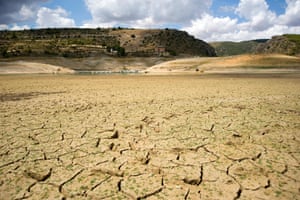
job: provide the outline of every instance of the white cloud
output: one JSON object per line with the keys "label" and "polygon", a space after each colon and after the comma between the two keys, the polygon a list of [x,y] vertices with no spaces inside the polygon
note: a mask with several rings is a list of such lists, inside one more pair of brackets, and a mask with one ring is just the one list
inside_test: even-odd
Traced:
{"label": "white cloud", "polygon": [[118,21],[127,21],[136,20],[144,17],[144,16],[146,12],[146,8],[143,1],[125,0],[121,1],[117,0],[85,0],[86,4],[93,18],[96,22],[104,23]]}
{"label": "white cloud", "polygon": [[4,24],[0,24],[0,30],[8,30],[9,26],[8,28],[8,25]]}
{"label": "white cloud", "polygon": [[280,35],[286,33],[300,33],[300,0],[286,0],[287,6],[285,13],[282,15],[278,16],[270,10],[266,0],[241,0],[235,10],[235,13],[244,20],[238,20],[238,18],[220,17],[215,17],[207,14],[203,15],[199,18],[192,20],[190,25],[181,29],[185,30],[199,38],[208,41],[235,41],[248,40],[262,38],[269,38],[275,35]]}
{"label": "white cloud", "polygon": [[[266,0],[239,0],[239,4],[227,6],[223,4],[219,9],[229,15],[228,17],[213,16],[214,11],[211,3],[218,0],[121,0],[84,0],[86,6],[92,17],[83,22],[82,28],[111,27],[117,26],[141,28],[153,28],[176,27],[187,31],[200,39],[208,41],[233,40],[236,41],[263,38],[269,38],[272,36],[287,33],[300,33],[300,0],[286,0],[286,8],[284,13],[280,15],[271,10]],[[53,27],[76,27],[75,22],[66,10],[60,7],[53,9],[43,7],[39,7],[41,3],[50,0],[23,0],[21,4],[18,0],[0,1],[0,30],[9,29],[17,30],[30,28],[25,25],[20,25],[28,22],[31,26],[40,28]],[[36,25],[33,25],[31,20],[35,20]]]}
{"label": "white cloud", "polygon": [[208,38],[211,40],[219,40],[221,35],[227,34],[229,32],[233,31],[237,29],[237,19],[231,19],[228,17],[220,18],[211,16],[211,15],[206,14],[201,17],[201,18],[194,20],[193,21],[192,19],[191,26],[183,28],[185,30],[191,34],[194,35],[199,38],[204,39]]}
{"label": "white cloud", "polygon": [[252,30],[259,31],[265,30],[271,27],[274,23],[276,19],[276,14],[273,12],[269,10],[269,7],[265,0],[240,0],[240,2],[236,10],[236,12],[240,17],[244,17],[248,21],[242,25],[248,30]]}
{"label": "white cloud", "polygon": [[36,15],[36,13],[39,7],[39,4],[47,1],[49,0],[1,0],[0,3],[0,23],[3,24],[10,24],[27,21],[28,20],[32,20]]}
{"label": "white cloud", "polygon": [[251,20],[256,14],[261,12],[265,13],[268,12],[268,4],[264,1],[266,0],[240,0],[238,7],[236,9],[236,13],[240,15],[239,16],[243,17],[249,20]]}
{"label": "white cloud", "polygon": [[280,23],[290,26],[300,26],[300,1],[298,0],[286,0],[287,6],[285,13],[286,14],[282,14],[284,15],[279,16],[279,19]]}
{"label": "white cloud", "polygon": [[208,11],[210,6],[211,6],[212,0],[162,0],[158,1],[154,0],[121,0],[123,1],[115,0],[85,0],[86,5],[92,16],[92,20],[86,23],[86,24],[98,26],[109,24],[118,25],[125,25],[133,27],[148,27],[154,25],[159,26],[171,24],[176,24],[181,25],[188,24],[191,20],[196,18],[200,16],[204,13]]}
{"label": "white cloud", "polygon": [[299,34],[300,18],[300,0],[286,0],[287,6],[285,13],[278,17],[275,12],[271,11],[266,0],[240,0],[237,6],[223,7],[221,8],[238,15],[235,17],[216,17],[210,14],[210,10],[213,0],[159,0],[161,1],[147,0],[142,1],[138,0],[85,0],[85,3],[92,16],[92,20],[86,22],[82,27],[101,27],[124,26],[139,28],[155,28],[162,27],[174,24],[198,38],[209,41],[232,40],[238,41],[243,40],[247,40],[261,38],[269,38],[274,35],[293,32]]}
{"label": "white cloud", "polygon": [[29,29],[31,28],[27,25],[19,25],[15,23],[14,23],[10,26],[6,24],[0,24],[0,30],[15,30],[13,31],[20,30]]}
{"label": "white cloud", "polygon": [[45,7],[41,7],[38,12],[37,14],[37,18],[36,22],[39,28],[56,27],[75,27],[75,22],[73,19],[69,18],[68,19],[68,15],[67,11],[60,7],[59,7],[56,9],[50,9]]}
{"label": "white cloud", "polygon": [[141,20],[137,20],[135,23],[135,27],[138,28],[148,28],[157,27],[157,25],[153,18],[151,17],[147,17],[149,18],[145,18]]}
{"label": "white cloud", "polygon": [[31,5],[27,6],[28,5],[22,5],[21,10],[20,8],[19,14],[20,18],[25,21],[26,20],[28,20],[34,18],[34,17],[36,14],[36,8]]}
{"label": "white cloud", "polygon": [[29,29],[31,28],[27,25],[21,25],[13,24],[12,28],[11,26],[10,29],[11,30],[20,30]]}
{"label": "white cloud", "polygon": [[151,9],[149,15],[153,17],[154,21],[162,23],[176,23],[185,24],[196,18],[200,16],[204,13],[208,12],[209,9],[213,1],[209,0],[160,0],[159,2],[155,1],[151,1],[150,7]]}

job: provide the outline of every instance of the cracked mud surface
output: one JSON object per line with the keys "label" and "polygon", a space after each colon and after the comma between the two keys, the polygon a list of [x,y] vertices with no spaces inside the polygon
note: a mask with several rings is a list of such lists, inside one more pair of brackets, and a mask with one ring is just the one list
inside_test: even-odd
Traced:
{"label": "cracked mud surface", "polygon": [[0,199],[162,199],[250,199],[300,199],[300,78],[247,78],[179,76],[19,76],[0,76],[1,95],[0,102],[1,127],[0,140]]}

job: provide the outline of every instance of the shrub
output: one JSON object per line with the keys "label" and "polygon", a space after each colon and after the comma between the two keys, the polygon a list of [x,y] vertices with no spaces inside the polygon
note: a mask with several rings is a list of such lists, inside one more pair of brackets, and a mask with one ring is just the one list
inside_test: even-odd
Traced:
{"label": "shrub", "polygon": [[11,39],[18,39],[18,38],[15,32],[13,32]]}
{"label": "shrub", "polygon": [[5,58],[9,57],[9,54],[8,54],[6,49],[2,50],[2,56]]}
{"label": "shrub", "polygon": [[117,46],[111,47],[107,46],[106,48],[107,52],[108,52],[112,51],[110,50],[117,51],[117,55],[120,56],[126,56],[125,48],[121,47],[122,46]]}
{"label": "shrub", "polygon": [[173,50],[168,50],[168,52],[169,52],[171,56],[177,56],[177,52]]}

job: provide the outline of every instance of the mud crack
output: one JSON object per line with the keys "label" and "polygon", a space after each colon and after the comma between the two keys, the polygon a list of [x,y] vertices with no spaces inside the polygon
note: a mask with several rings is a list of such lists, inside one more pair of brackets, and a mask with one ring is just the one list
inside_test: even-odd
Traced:
{"label": "mud crack", "polygon": [[187,200],[190,192],[190,189],[188,189],[184,197],[184,200]]}
{"label": "mud crack", "polygon": [[201,165],[200,169],[200,173],[198,178],[191,178],[185,177],[183,180],[184,183],[192,185],[196,185],[198,186],[202,183],[203,179],[203,166]]}
{"label": "mud crack", "polygon": [[157,194],[161,192],[162,192],[164,187],[160,187],[160,188],[150,193],[144,195],[136,198],[138,200],[140,200],[145,199],[149,197]]}
{"label": "mud crack", "polygon": [[63,187],[63,186],[74,179],[84,171],[84,169],[82,169],[77,172],[70,178],[65,181],[59,185],[59,192],[62,193]]}
{"label": "mud crack", "polygon": [[240,199],[242,192],[242,188],[238,188],[240,189],[236,192],[236,195],[233,200],[237,200]]}
{"label": "mud crack", "polygon": [[111,178],[111,176],[109,176],[103,180],[95,185],[91,187],[91,191],[95,190],[95,189]]}
{"label": "mud crack", "polygon": [[28,151],[27,154],[22,157],[18,159],[4,164],[0,166],[0,168],[1,168],[14,164],[19,162],[20,161],[25,159],[30,153],[30,151]]}
{"label": "mud crack", "polygon": [[80,138],[84,138],[88,132],[86,129],[82,134]]}

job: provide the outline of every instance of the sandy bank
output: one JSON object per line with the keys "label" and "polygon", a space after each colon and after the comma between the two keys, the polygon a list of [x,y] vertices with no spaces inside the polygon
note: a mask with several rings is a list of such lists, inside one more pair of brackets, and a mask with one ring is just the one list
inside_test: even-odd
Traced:
{"label": "sandy bank", "polygon": [[61,73],[72,73],[75,71],[64,67],[53,65],[40,63],[23,61],[15,61],[13,62],[0,62],[0,74],[43,74],[56,73],[54,74]]}
{"label": "sandy bank", "polygon": [[277,54],[269,54],[267,55],[243,55],[224,57],[201,57],[178,59],[174,60],[155,65],[147,69],[146,72],[151,73],[155,73],[194,72],[196,71],[201,72],[209,73],[230,72],[247,72],[245,73],[254,72],[258,73],[261,72],[266,72],[270,71],[275,72],[279,72],[284,71],[288,72],[299,71],[300,69],[300,57],[289,56]]}

